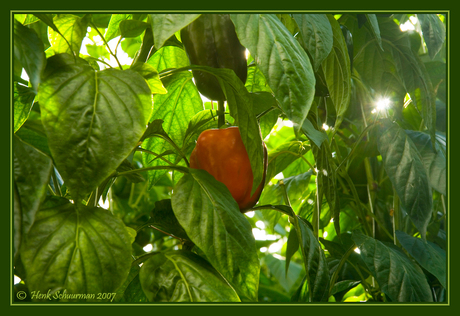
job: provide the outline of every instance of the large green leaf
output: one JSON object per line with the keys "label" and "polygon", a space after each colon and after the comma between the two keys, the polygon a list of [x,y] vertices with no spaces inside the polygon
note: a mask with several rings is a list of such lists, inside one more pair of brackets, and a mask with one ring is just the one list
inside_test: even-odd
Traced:
{"label": "large green leaf", "polygon": [[371,29],[371,25],[367,23],[359,27],[356,17],[350,15],[346,15],[339,21],[346,26],[353,35],[354,51],[354,59],[353,63],[354,67],[359,73],[363,81],[374,90],[377,96],[391,98],[393,97],[397,99],[404,97],[406,92],[403,81],[399,75],[397,66],[387,42],[383,41],[382,45],[384,49],[380,47],[377,39],[374,35]]}
{"label": "large green leaf", "polygon": [[337,129],[341,122],[350,102],[351,88],[351,82],[350,59],[348,53],[346,42],[339,24],[331,14],[327,15],[332,28],[333,38],[333,44],[331,52],[323,62],[321,66],[325,77],[326,83],[330,96],[335,108],[337,117],[335,125]]}
{"label": "large green leaf", "polygon": [[383,51],[383,49],[382,42],[380,34],[380,30],[378,22],[378,20],[375,14],[366,14],[366,17],[370,25],[370,28],[378,44]]}
{"label": "large green leaf", "polygon": [[425,124],[428,129],[433,141],[436,127],[436,110],[434,90],[428,73],[424,65],[413,48],[409,34],[401,31],[398,25],[391,18],[378,18],[382,43],[384,51],[378,46],[377,41],[366,25],[359,30],[356,20],[348,17],[344,22],[353,34],[353,40],[357,47],[363,47],[355,53],[355,66],[365,82],[376,91],[376,96],[389,98],[393,97],[396,105],[403,104],[399,102],[408,92],[421,112]]}
{"label": "large green leaf", "polygon": [[15,133],[15,137],[16,136],[24,142],[30,145],[41,152],[51,157],[51,153],[49,149],[48,142],[47,138],[40,120],[31,119],[29,118],[19,130]]}
{"label": "large green leaf", "polygon": [[315,128],[309,119],[306,119],[303,124],[302,126],[302,130],[309,139],[310,140],[319,148],[321,148],[321,144],[326,140],[328,139],[328,137],[324,130],[319,131],[319,130]]}
{"label": "large green leaf", "polygon": [[292,14],[299,27],[301,35],[300,42],[306,51],[311,55],[315,71],[317,71],[325,58],[330,54],[333,46],[333,34],[330,22],[326,14]]}
{"label": "large green leaf", "polygon": [[187,66],[189,62],[188,58],[184,50],[178,47],[174,46],[164,46],[159,49],[148,59],[147,63],[151,65],[159,72],[166,69],[171,68],[179,68]]}
{"label": "large green leaf", "polygon": [[307,116],[311,106],[315,92],[315,78],[309,58],[305,51],[278,18],[273,14],[232,14],[231,18],[235,26],[239,40],[250,52],[267,81],[282,109],[287,116],[294,124],[294,129],[298,132]]}
{"label": "large green leaf", "polygon": [[[184,72],[164,79],[163,83],[168,93],[161,96],[158,95],[154,97],[154,111],[150,119],[151,122],[157,119],[161,119],[166,122],[163,126],[164,132],[179,146],[181,146],[188,122],[196,113],[203,109],[202,100],[195,85],[193,83],[191,74]],[[156,51],[148,60],[147,64],[152,66],[159,72],[166,69],[175,68],[179,68],[187,66],[189,62],[184,50],[174,46],[165,46]],[[157,154],[161,154],[171,148],[167,142],[163,139],[155,138],[149,138],[143,145],[143,147]],[[148,174],[150,186],[154,185],[167,171],[165,170],[150,170]],[[143,161],[145,166],[157,166],[166,165],[167,163],[160,159],[153,160],[154,157],[150,155],[143,155]],[[163,157],[172,163],[176,160],[175,155],[167,155]]]}
{"label": "large green leaf", "polygon": [[37,35],[34,30],[24,26],[16,20],[14,20],[14,45],[13,49],[14,53],[14,59],[25,69],[33,88],[37,92],[42,73],[45,67],[46,62],[44,50],[44,45]]}
{"label": "large green leaf", "polygon": [[242,300],[257,301],[257,292],[259,280],[259,263],[255,243],[250,224],[239,210],[238,206],[225,185],[218,181],[204,170],[189,169],[190,173],[183,176],[176,186],[172,196],[172,206],[177,219],[195,245],[202,250],[213,267],[223,275],[237,291]]}
{"label": "large green leaf", "polygon": [[136,145],[144,131],[152,110],[152,101],[149,87],[144,79],[137,73],[130,70],[123,71],[110,69],[99,72],[95,71],[85,62],[79,59],[75,64],[72,56],[65,54],[61,54],[50,57],[38,95],[43,123],[48,137],[48,143],[57,167],[62,176],[74,199],[80,199],[95,188],[114,171],[129,154]]}
{"label": "large green leaf", "polygon": [[82,17],[70,14],[58,14],[53,20],[55,26],[59,31],[59,33],[52,29],[49,30],[49,38],[54,54],[67,53],[73,54],[71,53],[79,54],[82,42],[87,32],[88,23],[91,15],[85,15]]}
{"label": "large green leaf", "polygon": [[150,301],[159,302],[239,302],[240,300],[235,291],[219,273],[205,260],[199,256],[191,252],[181,251],[170,251],[165,253],[161,253],[153,256],[144,263],[140,271],[139,276],[143,290]]}
{"label": "large green leaf", "polygon": [[275,176],[282,171],[292,163],[306,154],[306,152],[310,150],[308,143],[299,141],[292,141],[284,143],[279,146],[274,150],[270,151],[268,158],[268,164],[266,178],[266,184]]}
{"label": "large green leaf", "polygon": [[306,275],[306,288],[301,286],[302,289],[298,297],[298,301],[309,302],[327,301],[328,297],[329,284],[330,280],[329,271],[324,252],[316,237],[314,235],[312,230],[305,220],[297,215],[293,214],[294,223],[297,233],[297,238],[299,242],[302,255],[305,267]]}
{"label": "large green leaf", "polygon": [[434,89],[431,82],[430,77],[423,63],[417,53],[411,47],[410,37],[405,33],[401,32],[399,26],[390,19],[378,20],[381,27],[382,40],[384,43],[384,49],[389,51],[393,56],[398,73],[403,82],[407,92],[411,95],[411,99],[416,103],[416,105],[421,111],[424,122],[431,136],[434,146],[434,141],[436,126],[436,99]]}
{"label": "large green leaf", "polygon": [[[150,121],[162,119],[164,131],[176,145],[181,146],[190,119],[197,113],[203,109],[203,103],[197,89],[192,80],[192,73],[185,72],[174,75],[163,82],[168,93],[154,96],[154,109]],[[166,151],[172,149],[171,145],[164,139],[156,137],[152,137],[144,141],[142,147],[157,154],[161,154]],[[165,161],[158,159],[153,160],[154,157],[150,155],[143,155],[143,159],[145,167],[168,165]],[[150,186],[152,186],[168,171],[164,170],[149,170],[148,174]],[[164,157],[172,163],[175,163],[176,155],[168,155]]]}
{"label": "large green leaf", "polygon": [[27,119],[32,108],[33,102],[36,94],[32,89],[16,82],[14,84],[14,101],[13,107],[14,113],[13,111],[14,127],[14,134],[22,126]]}
{"label": "large green leaf", "polygon": [[401,244],[416,261],[425,269],[436,277],[440,282],[445,289],[446,287],[447,278],[446,275],[447,266],[446,257],[446,252],[435,244],[428,241],[424,241],[419,238],[410,236],[401,231],[396,231],[396,235],[398,240]]}
{"label": "large green leaf", "polygon": [[151,14],[152,27],[154,36],[154,43],[156,48],[158,49],[172,36],[176,33],[199,17],[202,14]]}
{"label": "large green leaf", "polygon": [[152,94],[166,94],[167,92],[163,85],[162,81],[160,80],[158,71],[152,66],[150,64],[139,62],[136,63],[130,67],[131,70],[136,71],[146,80],[150,88]]}
{"label": "large green leaf", "polygon": [[446,30],[444,25],[440,19],[436,14],[422,14],[418,13],[417,17],[421,25],[423,35],[428,51],[430,57],[432,60],[435,56],[441,49],[443,45],[446,38]]}
{"label": "large green leaf", "polygon": [[[105,209],[72,204],[67,199],[53,197],[45,201],[37,214],[34,224],[24,239],[21,249],[21,256],[27,275],[27,283],[30,291],[35,291],[56,293],[81,294],[96,295],[100,293],[112,293],[124,282],[129,273],[131,262],[131,245],[134,240],[121,220],[116,218]],[[96,300],[94,296],[88,300]]]}
{"label": "large green leaf", "polygon": [[270,254],[264,255],[263,261],[269,270],[271,275],[276,278],[279,283],[282,287],[287,293],[291,293],[297,283],[298,284],[302,276],[302,266],[294,262],[290,264],[291,268],[287,274],[285,268],[286,263],[284,259],[279,259]]}
{"label": "large green leaf", "polygon": [[120,23],[123,21],[127,20],[132,19],[132,14],[112,14],[104,37],[107,42],[108,42],[113,39],[120,35],[121,35],[120,27]]}
{"label": "large green leaf", "polygon": [[245,84],[246,87],[249,92],[256,92],[263,91],[273,93],[265,77],[258,66],[255,64],[250,64],[248,67],[248,71],[247,78]]}
{"label": "large green leaf", "polygon": [[266,91],[258,91],[260,92],[249,93],[252,99],[253,109],[254,114],[256,114],[256,117],[262,116],[258,119],[263,140],[267,135],[269,135],[276,123],[281,112],[277,104],[276,100],[272,94]]}
{"label": "large green leaf", "polygon": [[387,174],[393,185],[400,199],[402,208],[410,217],[415,226],[419,229],[422,238],[425,238],[427,226],[431,218],[432,212],[432,196],[428,178],[425,168],[416,147],[405,131],[399,125],[384,118],[381,122],[378,143],[378,148],[383,159],[383,163]]}
{"label": "large green leaf", "polygon": [[121,36],[125,38],[136,37],[141,35],[146,29],[147,28],[151,25],[147,23],[142,21],[136,20],[121,20],[119,24],[119,28]]}
{"label": "large green leaf", "polygon": [[399,302],[433,302],[431,291],[425,276],[421,268],[407,257],[400,249],[387,246],[381,242],[365,235],[360,232],[354,232],[352,238],[358,247],[362,257],[369,270],[376,279],[381,289],[392,301]]}
{"label": "large green leaf", "polygon": [[437,149],[435,150],[432,146],[431,138],[429,134],[421,132],[416,131],[406,130],[406,132],[413,142],[421,156],[422,161],[427,173],[431,187],[445,196],[447,192],[447,174],[446,167],[447,163],[446,158],[442,151]]}
{"label": "large green leaf", "polygon": [[31,146],[23,142],[14,135],[14,181],[15,197],[14,212],[15,216],[14,235],[14,244],[15,248],[14,252],[15,256],[21,241],[21,237],[23,233],[27,233],[34,222],[36,214],[40,205],[44,198],[51,174],[52,168],[52,163],[51,159]]}
{"label": "large green leaf", "polygon": [[171,199],[166,199],[159,201],[155,202],[155,208],[151,211],[150,216],[148,223],[164,231],[182,239],[189,239],[184,229],[180,225],[173,211],[171,203]]}
{"label": "large green leaf", "polygon": [[138,303],[149,302],[142,288],[139,277],[140,268],[138,265],[134,265],[131,269],[129,274],[122,286],[119,287],[116,293],[115,299],[112,301],[123,303]]}
{"label": "large green leaf", "polygon": [[16,20],[14,20],[14,44],[13,49],[15,62],[21,65],[25,69],[34,90],[36,92],[40,83],[41,76],[46,63],[43,43],[40,39],[35,31],[23,25]]}

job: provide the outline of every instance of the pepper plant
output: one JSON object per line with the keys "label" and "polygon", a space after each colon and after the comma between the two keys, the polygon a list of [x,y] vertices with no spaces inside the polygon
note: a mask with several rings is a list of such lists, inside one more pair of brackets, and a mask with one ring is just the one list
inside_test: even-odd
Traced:
{"label": "pepper plant", "polygon": [[[206,14],[82,13],[34,14],[13,14],[13,134],[13,190],[11,251],[13,303],[87,302],[126,303],[189,302],[296,303],[365,302],[448,302],[447,254],[448,250],[447,122],[446,41],[447,12],[382,14],[372,13],[234,13],[211,17]],[[248,182],[251,195],[262,185],[262,193],[256,205],[241,210],[227,186],[204,168],[191,168],[190,157],[202,131],[237,126],[247,155],[246,172],[231,175],[234,185]],[[231,137],[219,137],[220,149],[230,145]],[[235,69],[234,54],[246,60]]]}

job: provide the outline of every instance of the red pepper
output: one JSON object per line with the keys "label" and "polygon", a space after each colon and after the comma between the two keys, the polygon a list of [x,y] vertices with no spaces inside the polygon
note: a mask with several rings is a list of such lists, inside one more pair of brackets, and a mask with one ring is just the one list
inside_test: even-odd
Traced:
{"label": "red pepper", "polygon": [[223,129],[211,129],[203,131],[198,138],[196,146],[191,155],[190,160],[190,167],[192,168],[205,170],[212,175],[219,181],[225,184],[238,204],[241,211],[247,210],[255,205],[259,199],[264,186],[265,178],[267,167],[267,150],[264,143],[264,172],[263,179],[253,195],[250,195],[253,182],[253,174],[248,154],[242,140],[238,127],[231,127]]}

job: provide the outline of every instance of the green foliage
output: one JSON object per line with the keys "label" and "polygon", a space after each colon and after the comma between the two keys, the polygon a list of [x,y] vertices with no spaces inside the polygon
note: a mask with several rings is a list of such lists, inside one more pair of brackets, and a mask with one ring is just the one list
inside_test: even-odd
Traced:
{"label": "green foliage", "polygon": [[[229,14],[240,42],[247,50],[247,80],[243,83],[232,69],[191,64],[180,38],[181,31],[202,14],[98,14],[49,13],[45,14],[14,14],[13,29],[12,105],[13,121],[13,250],[14,274],[21,282],[14,284],[15,304],[26,301],[47,303],[51,301],[139,303],[177,302],[288,303],[368,302],[389,303],[412,302],[448,302],[448,218],[447,151],[446,17],[435,13],[411,14],[288,14]],[[267,146],[268,158],[264,189],[256,206],[242,213],[226,186],[205,171],[189,168],[189,159],[201,131],[222,126],[238,126],[253,170],[253,192],[264,177],[263,143]],[[227,102],[210,102],[198,92],[194,75],[202,72],[217,79]],[[414,30],[404,31],[410,23]]]}

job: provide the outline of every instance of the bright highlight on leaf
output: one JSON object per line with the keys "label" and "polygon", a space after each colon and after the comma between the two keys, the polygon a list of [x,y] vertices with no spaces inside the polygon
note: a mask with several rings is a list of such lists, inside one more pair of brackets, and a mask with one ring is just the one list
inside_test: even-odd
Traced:
{"label": "bright highlight on leaf", "polygon": [[382,98],[376,102],[376,108],[378,111],[382,111],[387,109],[388,108],[390,104],[390,100],[387,98]]}

